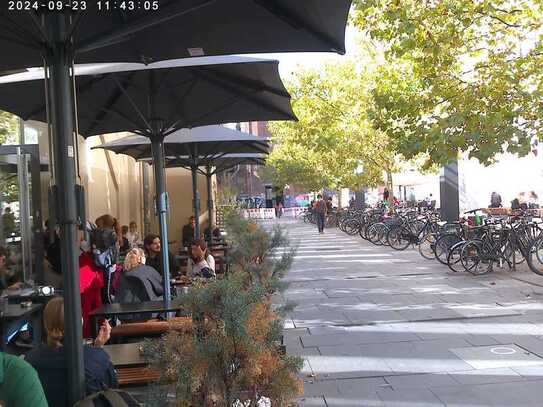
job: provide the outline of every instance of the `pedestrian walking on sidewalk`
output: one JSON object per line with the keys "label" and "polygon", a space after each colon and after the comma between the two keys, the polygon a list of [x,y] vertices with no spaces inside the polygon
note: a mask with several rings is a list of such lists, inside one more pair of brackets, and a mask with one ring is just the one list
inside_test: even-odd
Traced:
{"label": "pedestrian walking on sidewalk", "polygon": [[319,233],[323,233],[324,231],[325,222],[327,211],[327,204],[323,199],[322,195],[319,194],[317,197],[317,200],[314,205],[314,212],[316,216],[316,220],[318,228]]}

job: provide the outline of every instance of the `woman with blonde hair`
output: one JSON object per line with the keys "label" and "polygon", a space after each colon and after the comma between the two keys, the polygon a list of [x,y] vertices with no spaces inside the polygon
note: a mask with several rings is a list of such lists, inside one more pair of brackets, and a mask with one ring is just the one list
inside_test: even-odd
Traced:
{"label": "woman with blonde hair", "polygon": [[[62,297],[56,297],[49,302],[44,309],[43,316],[44,327],[47,335],[47,343],[29,352],[25,358],[37,371],[43,386],[49,406],[62,407],[67,406],[66,390],[67,376],[66,362],[67,356],[63,344],[65,332],[64,325],[64,302]],[[82,344],[85,369],[86,391],[87,395],[108,388],[114,388],[118,386],[116,373],[108,354],[101,348],[109,339],[111,328],[106,319],[102,325],[98,336],[95,340],[93,346]]]}
{"label": "woman with blonde hair", "polygon": [[129,271],[135,268],[140,265],[145,265],[146,260],[145,253],[142,249],[138,248],[131,248],[126,255],[124,263],[124,272]]}
{"label": "woman with blonde hair", "polygon": [[[163,283],[162,276],[153,268],[145,264],[146,260],[145,253],[142,249],[137,248],[133,248],[126,254],[123,270],[120,279],[118,292],[116,296],[116,302],[121,303],[136,303],[150,301],[161,300],[163,295]],[[148,319],[148,316],[130,315],[122,317],[118,317],[122,320],[133,320]]]}

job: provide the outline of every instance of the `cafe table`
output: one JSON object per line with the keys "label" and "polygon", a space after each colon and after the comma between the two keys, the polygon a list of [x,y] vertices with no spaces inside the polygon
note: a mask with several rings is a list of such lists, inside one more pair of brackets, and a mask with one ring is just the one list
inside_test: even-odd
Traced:
{"label": "cafe table", "polygon": [[104,345],[103,347],[104,351],[108,354],[112,362],[115,367],[127,367],[144,366],[148,365],[148,361],[143,357],[143,350],[144,342],[137,342],[135,343],[116,344]]}

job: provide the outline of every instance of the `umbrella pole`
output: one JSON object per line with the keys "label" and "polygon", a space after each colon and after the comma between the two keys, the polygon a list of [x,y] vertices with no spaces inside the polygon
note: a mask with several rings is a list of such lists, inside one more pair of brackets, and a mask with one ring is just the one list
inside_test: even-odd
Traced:
{"label": "umbrella pole", "polygon": [[213,200],[212,183],[212,179],[211,166],[207,164],[206,170],[207,192],[208,196],[207,203],[208,214],[209,232],[209,246],[211,246],[213,241],[213,231],[212,227],[213,223],[212,221],[213,217],[213,207],[214,205]]}
{"label": "umbrella pole", "polygon": [[67,373],[67,387],[69,406],[80,400],[85,396],[85,383],[83,355],[82,320],[79,279],[79,265],[77,241],[77,225],[76,184],[74,136],[74,102],[71,73],[73,61],[73,57],[66,42],[67,21],[63,13],[45,13],[46,27],[50,28],[51,45],[46,55],[46,62],[50,76],[48,90],[51,103],[50,107],[52,122],[52,163],[54,167],[54,180],[56,187],[55,199],[57,218],[60,229],[61,270],[63,275],[64,293],[64,307],[65,333],[63,342],[66,349]]}
{"label": "umbrella pole", "polygon": [[164,303],[167,308],[171,301],[170,293],[170,274],[169,265],[168,232],[167,218],[168,210],[168,202],[166,190],[165,173],[164,164],[165,160],[164,155],[164,136],[156,133],[151,139],[152,151],[154,167],[156,194],[156,210],[158,215],[159,225],[159,230],[161,242],[161,261],[163,273]]}
{"label": "umbrella pole", "polygon": [[198,189],[197,178],[197,168],[198,168],[195,162],[191,167],[192,182],[193,196],[193,213],[196,221],[195,228],[195,239],[200,239],[200,220],[199,222],[200,214],[200,198]]}

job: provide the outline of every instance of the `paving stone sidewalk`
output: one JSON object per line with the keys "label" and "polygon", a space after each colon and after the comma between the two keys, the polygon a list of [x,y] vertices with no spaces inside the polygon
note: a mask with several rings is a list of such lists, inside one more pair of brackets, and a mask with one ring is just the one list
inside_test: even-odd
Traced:
{"label": "paving stone sidewalk", "polygon": [[293,243],[299,246],[293,267],[287,278],[291,285],[283,296],[283,301],[294,301],[299,305],[287,318],[284,333],[288,353],[302,356],[305,361],[303,373],[305,394],[299,401],[300,406],[356,407],[367,406],[423,407],[446,406],[478,407],[483,406],[543,406],[543,278],[526,271],[513,272],[500,270],[490,275],[476,277],[463,273],[453,273],[435,261],[426,261],[413,248],[399,253],[387,247],[377,247],[357,237],[351,237],[336,229],[327,229],[322,236],[317,233],[316,227],[292,220],[279,220],[287,228]]}

